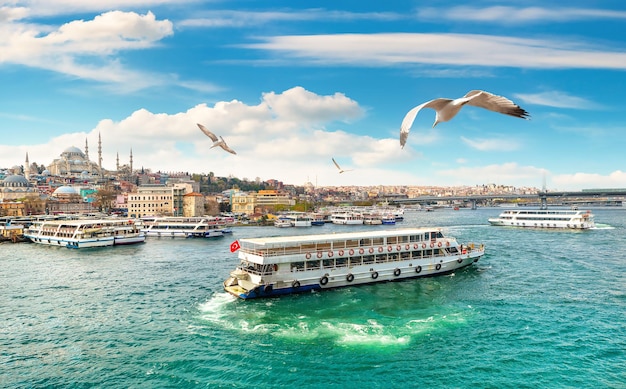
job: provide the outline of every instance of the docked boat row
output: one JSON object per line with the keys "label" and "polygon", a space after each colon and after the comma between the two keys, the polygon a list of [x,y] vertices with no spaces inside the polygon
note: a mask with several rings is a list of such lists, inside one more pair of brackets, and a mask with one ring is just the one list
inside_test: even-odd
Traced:
{"label": "docked boat row", "polygon": [[274,296],[355,285],[404,279],[449,273],[478,261],[485,251],[484,246],[472,243],[459,244],[455,238],[445,236],[440,228],[411,228],[389,230],[259,238],[248,238],[237,241],[239,264],[224,282],[224,289],[233,295],[243,299]]}
{"label": "docked boat row", "polygon": [[570,210],[535,210],[513,209],[504,211],[497,218],[489,218],[488,221],[491,225],[498,226],[503,226],[533,228],[581,229],[589,229],[595,227],[594,216],[590,211]]}
{"label": "docked boat row", "polygon": [[24,236],[33,242],[39,244],[72,248],[77,248],[100,247],[141,243],[145,241],[145,235],[134,221],[130,220],[104,219],[92,220],[60,220],[36,221],[24,232]]}

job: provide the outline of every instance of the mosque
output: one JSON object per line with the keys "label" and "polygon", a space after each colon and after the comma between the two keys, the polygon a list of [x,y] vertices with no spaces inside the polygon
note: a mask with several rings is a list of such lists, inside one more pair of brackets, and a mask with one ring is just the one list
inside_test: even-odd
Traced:
{"label": "mosque", "polygon": [[[104,172],[102,168],[102,159],[101,138],[99,134],[98,145],[98,163],[94,162],[89,159],[87,139],[85,142],[85,150],[84,152],[78,148],[73,146],[68,147],[61,153],[60,157],[53,160],[47,167],[48,172],[50,175],[62,177],[65,176],[87,178],[95,176],[102,176]],[[28,166],[28,159],[26,166]]]}

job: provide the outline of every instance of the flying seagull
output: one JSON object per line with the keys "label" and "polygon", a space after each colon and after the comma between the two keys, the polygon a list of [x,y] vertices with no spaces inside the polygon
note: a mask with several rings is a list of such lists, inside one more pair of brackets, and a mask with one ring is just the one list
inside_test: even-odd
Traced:
{"label": "flying seagull", "polygon": [[354,169],[345,169],[347,170],[342,169],[339,165],[334,159],[333,157],[332,160],[334,164],[337,168],[338,169],[340,174],[345,172],[353,170]]}
{"label": "flying seagull", "polygon": [[400,143],[402,148],[404,147],[411,127],[419,111],[423,108],[433,108],[436,112],[436,116],[433,128],[439,123],[448,121],[455,117],[462,107],[466,104],[483,108],[496,112],[520,118],[526,119],[530,116],[529,113],[507,98],[484,91],[478,90],[472,90],[463,97],[455,99],[439,98],[426,102],[411,109],[405,116],[401,125],[400,134]]}
{"label": "flying seagull", "polygon": [[226,151],[233,154],[236,154],[236,152],[228,146],[222,137],[223,136],[219,136],[219,138],[205,127],[201,124],[197,123],[197,124],[201,131],[213,141],[213,145],[210,147],[213,148],[218,146],[220,147]]}

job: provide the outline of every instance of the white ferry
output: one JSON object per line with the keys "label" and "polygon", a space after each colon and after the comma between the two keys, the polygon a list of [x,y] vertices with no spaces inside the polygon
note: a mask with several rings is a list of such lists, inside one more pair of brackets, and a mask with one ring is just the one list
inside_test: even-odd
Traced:
{"label": "white ferry", "polygon": [[440,228],[412,228],[378,231],[338,233],[329,234],[240,239],[238,247],[240,263],[224,283],[225,291],[244,299],[274,296],[355,285],[396,280],[449,273],[478,261],[485,251],[483,245],[459,244],[455,238],[445,237]]}
{"label": "white ferry", "polygon": [[331,214],[331,221],[333,224],[344,225],[360,225],[364,224],[363,215],[359,212],[347,211],[349,212],[340,212]]}
{"label": "white ferry", "polygon": [[142,231],[149,237],[188,238],[199,237],[204,238],[221,237],[228,233],[232,232],[231,228],[234,223],[234,217],[216,217],[206,216],[204,217],[147,217],[141,218]]}
{"label": "white ferry", "polygon": [[47,245],[71,248],[79,248],[100,247],[140,243],[145,242],[145,234],[141,232],[138,226],[131,220],[105,219],[78,219],[76,220],[58,220],[36,221],[25,231],[24,236],[35,243]]}
{"label": "white ferry", "polygon": [[504,211],[496,218],[488,218],[490,225],[501,226],[525,227],[530,228],[550,228],[573,229],[587,229],[595,227],[594,216],[590,211],[570,210],[533,210],[514,209]]}

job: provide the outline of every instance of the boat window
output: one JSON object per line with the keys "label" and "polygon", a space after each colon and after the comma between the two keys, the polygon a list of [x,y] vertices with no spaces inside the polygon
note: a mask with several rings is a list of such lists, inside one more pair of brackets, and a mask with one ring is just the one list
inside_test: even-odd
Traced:
{"label": "boat window", "polygon": [[320,261],[318,260],[313,260],[311,261],[307,261],[306,264],[306,268],[307,270],[318,269],[320,268]]}
{"label": "boat window", "polygon": [[398,243],[408,243],[409,241],[409,236],[399,236],[398,239]]}
{"label": "boat window", "polygon": [[384,238],[380,237],[382,238],[373,238],[372,240],[372,244],[375,245],[384,245]]}
{"label": "boat window", "polygon": [[343,267],[347,266],[347,258],[337,258],[336,261],[336,267]]}
{"label": "boat window", "polygon": [[398,237],[394,236],[389,236],[391,237],[387,237],[387,244],[396,244],[398,241]]}
{"label": "boat window", "polygon": [[375,255],[375,262],[378,263],[382,263],[387,262],[387,255],[385,254]]}
{"label": "boat window", "polygon": [[442,238],[444,237],[441,231],[437,231],[436,234],[436,238]]}
{"label": "boat window", "polygon": [[361,247],[366,246],[372,246],[371,239],[360,239],[359,243]]}
{"label": "boat window", "polygon": [[[410,258],[411,257],[411,252],[402,252],[401,255],[401,260],[406,260]],[[414,251],[413,253],[412,251],[413,257],[414,258],[419,258],[419,251]]]}
{"label": "boat window", "polygon": [[349,261],[351,267],[352,266],[357,266],[361,265],[361,257],[351,257]]}
{"label": "boat window", "polygon": [[318,243],[317,246],[317,250],[324,251],[330,250],[331,248],[331,244],[329,243]]}
{"label": "boat window", "polygon": [[291,265],[291,271],[300,271],[304,270],[304,262],[292,262]]}
{"label": "boat window", "polygon": [[374,256],[370,255],[369,255],[363,257],[363,263],[365,264],[369,264],[374,262]]}
{"label": "boat window", "polygon": [[301,247],[303,251],[315,251],[316,248],[316,244],[314,243],[305,243],[307,244],[302,244]]}
{"label": "boat window", "polygon": [[359,241],[357,240],[346,240],[345,245],[346,248],[352,248],[359,247]]}
{"label": "boat window", "polygon": [[333,249],[342,249],[346,247],[344,241],[336,241],[332,243]]}
{"label": "boat window", "polygon": [[330,268],[334,267],[334,259],[324,259],[323,262],[323,267],[326,268]]}

